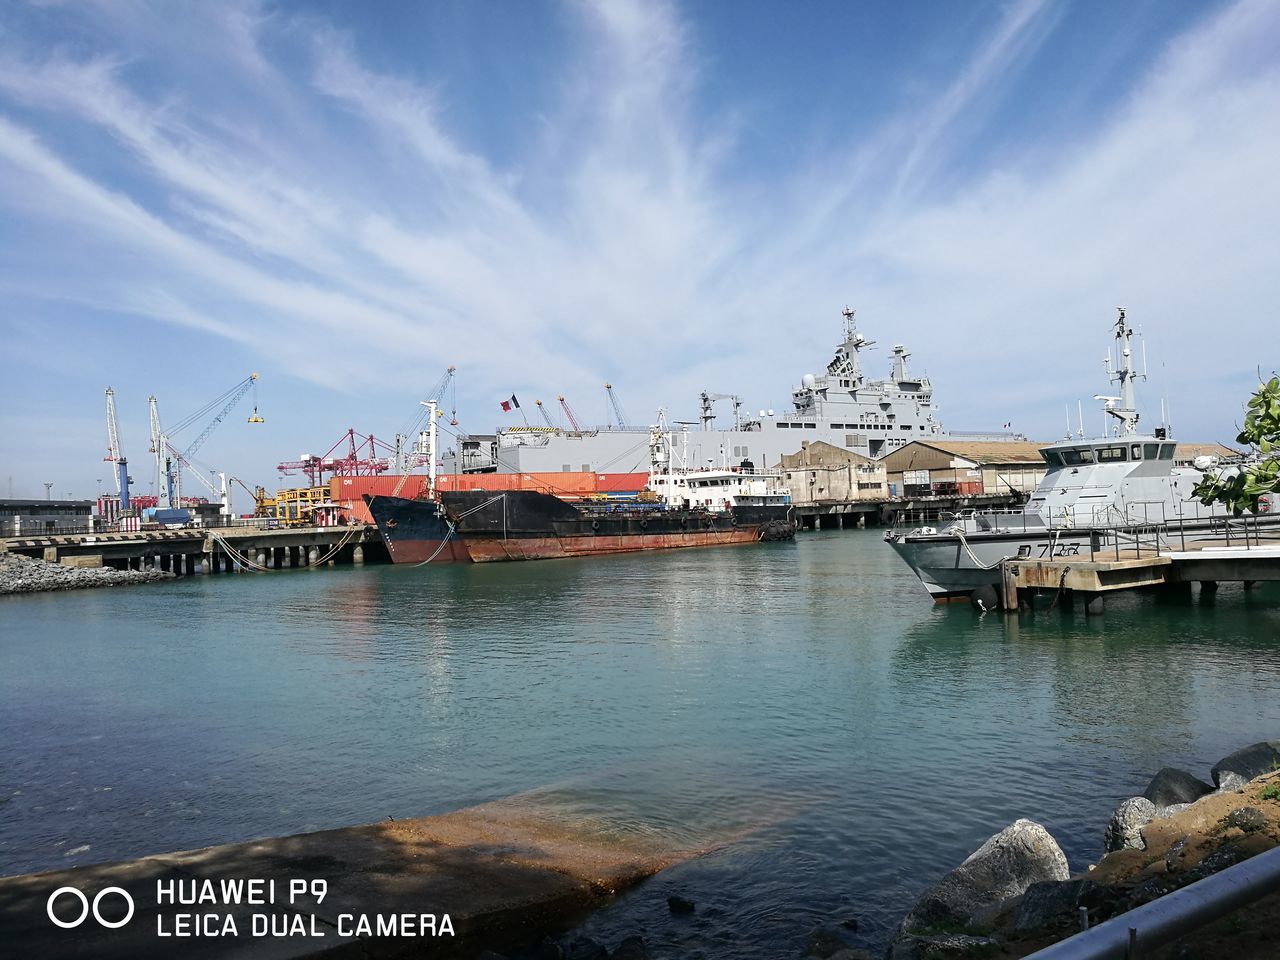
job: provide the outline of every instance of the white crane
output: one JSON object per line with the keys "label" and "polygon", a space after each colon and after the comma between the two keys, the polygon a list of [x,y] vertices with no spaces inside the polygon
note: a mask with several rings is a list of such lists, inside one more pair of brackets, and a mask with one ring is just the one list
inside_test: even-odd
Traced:
{"label": "white crane", "polygon": [[[190,459],[239,401],[255,387],[259,374],[253,373],[172,427],[172,433],[180,432],[200,421],[212,411],[216,411],[201,433],[181,452],[171,446],[168,435],[162,428],[158,412],[158,402],[154,396],[149,397],[152,442],[157,464],[157,508],[165,509],[181,506],[181,466],[190,464]],[[253,413],[248,419],[248,423],[263,423],[255,405]]]}
{"label": "white crane", "polygon": [[108,439],[108,452],[104,460],[113,464],[113,476],[121,510],[129,509],[129,478],[127,468],[127,459],[123,456],[120,446],[114,392],[110,386],[105,389],[106,420]]}

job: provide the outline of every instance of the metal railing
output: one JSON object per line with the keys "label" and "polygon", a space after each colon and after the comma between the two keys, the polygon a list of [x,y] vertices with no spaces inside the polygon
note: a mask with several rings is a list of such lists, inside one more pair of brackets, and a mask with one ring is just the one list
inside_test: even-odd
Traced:
{"label": "metal railing", "polygon": [[1197,929],[1280,889],[1280,848],[1274,848],[1223,870],[1032,954],[1026,960],[1134,960]]}
{"label": "metal railing", "polygon": [[1148,557],[1158,557],[1167,546],[1167,542],[1162,525],[1130,525],[1094,528],[1090,530],[1090,560],[1106,559],[1106,553],[1112,553],[1114,559],[1118,561],[1122,559],[1122,552],[1136,554],[1137,559]]}

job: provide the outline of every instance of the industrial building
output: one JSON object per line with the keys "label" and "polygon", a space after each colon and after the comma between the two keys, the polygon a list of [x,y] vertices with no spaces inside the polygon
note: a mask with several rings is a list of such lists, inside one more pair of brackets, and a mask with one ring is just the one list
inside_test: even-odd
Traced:
{"label": "industrial building", "polygon": [[793,454],[783,455],[776,468],[781,474],[781,481],[789,488],[793,504],[800,505],[834,502],[847,503],[860,500],[883,500],[888,496],[886,471],[884,463],[822,441],[803,444],[801,450]]}
{"label": "industrial building", "polygon": [[92,525],[93,501],[83,500],[0,499],[0,536],[14,536],[87,530]]}
{"label": "industrial building", "polygon": [[1040,451],[1041,444],[1024,441],[963,441],[941,438],[913,441],[881,459],[892,495],[903,497],[940,496],[1005,495],[1015,492],[1027,495],[1034,490],[1047,471],[1047,465]]}

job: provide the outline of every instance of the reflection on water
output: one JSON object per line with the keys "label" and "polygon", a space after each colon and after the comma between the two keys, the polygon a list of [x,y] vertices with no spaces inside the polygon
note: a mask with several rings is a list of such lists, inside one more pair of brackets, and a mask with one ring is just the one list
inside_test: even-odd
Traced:
{"label": "reflection on water", "polygon": [[[669,870],[587,921],[586,931],[612,941],[642,931],[662,956],[768,956],[795,953],[813,922],[856,916],[869,946],[879,942],[916,892],[1016,816],[1045,821],[1078,868],[1098,855],[1106,814],[1160,766],[1177,763],[1200,773],[1235,746],[1280,733],[1280,591],[1222,588],[1215,603],[1112,597],[1102,619],[1048,609],[1017,616],[977,615],[965,605],[934,606],[875,531],[806,535],[797,544],[431,570],[377,567],[184,580],[151,588],[10,599],[0,604],[0,772],[0,874],[30,871],[268,835],[429,814],[511,795],[625,840],[660,839],[707,855]],[[675,922],[664,897],[677,891],[699,902],[697,915]]]}

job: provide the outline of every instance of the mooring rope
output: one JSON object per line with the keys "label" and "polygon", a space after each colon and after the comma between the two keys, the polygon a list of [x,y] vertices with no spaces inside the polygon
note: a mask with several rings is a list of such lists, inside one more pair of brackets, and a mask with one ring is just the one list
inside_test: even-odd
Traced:
{"label": "mooring rope", "polygon": [[[254,572],[272,572],[273,568],[261,565],[251,560],[244,554],[231,546],[221,534],[211,533],[212,540],[222,548],[234,561]],[[343,549],[358,532],[358,528],[351,528],[331,550],[313,563],[300,564],[299,568],[318,566],[327,562]]]}
{"label": "mooring rope", "polygon": [[423,561],[415,565],[416,568],[430,563],[441,553],[452,537],[456,528],[453,522],[446,519],[448,527],[448,531],[432,555]]}

